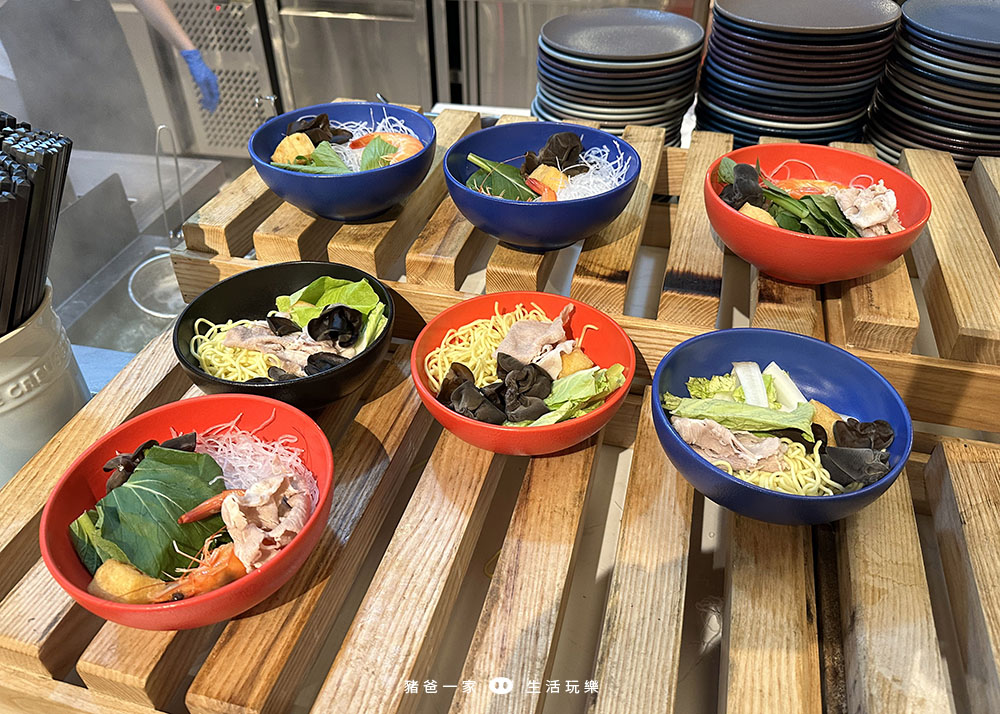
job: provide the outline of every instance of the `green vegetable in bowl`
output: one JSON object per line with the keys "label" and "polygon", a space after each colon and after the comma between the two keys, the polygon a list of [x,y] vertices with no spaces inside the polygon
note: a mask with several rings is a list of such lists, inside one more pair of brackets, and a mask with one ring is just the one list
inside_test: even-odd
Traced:
{"label": "green vegetable in bowl", "polygon": [[800,404],[790,411],[782,411],[774,408],[754,406],[721,399],[702,399],[678,397],[668,393],[663,393],[661,400],[663,407],[677,417],[696,419],[710,419],[729,429],[756,432],[764,432],[785,429],[795,429],[802,432],[807,440],[813,441],[811,425],[815,407],[807,403]]}

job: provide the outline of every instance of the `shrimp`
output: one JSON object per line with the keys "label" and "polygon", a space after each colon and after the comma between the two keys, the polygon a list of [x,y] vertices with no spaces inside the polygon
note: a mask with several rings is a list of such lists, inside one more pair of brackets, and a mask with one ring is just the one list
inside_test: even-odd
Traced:
{"label": "shrimp", "polygon": [[415,155],[424,148],[420,140],[412,135],[392,132],[373,132],[353,140],[348,144],[351,149],[365,148],[376,136],[397,148],[397,152],[388,158],[388,165],[400,162]]}
{"label": "shrimp", "polygon": [[534,200],[541,202],[551,202],[557,200],[557,194],[553,189],[540,181],[530,177],[525,178],[526,185],[534,192],[540,194],[539,198]]}
{"label": "shrimp", "polygon": [[143,588],[135,594],[130,602],[159,603],[185,599],[217,589],[247,574],[247,568],[236,555],[234,545],[229,543],[209,551],[209,545],[215,536],[211,536],[205,543],[199,555],[195,558],[196,566],[181,570],[184,574],[175,580]]}
{"label": "shrimp", "polygon": [[240,497],[244,494],[244,490],[240,489],[229,489],[221,492],[211,497],[189,511],[181,515],[177,520],[178,524],[182,525],[206,519],[211,516],[220,513],[223,501],[231,494],[235,494]]}

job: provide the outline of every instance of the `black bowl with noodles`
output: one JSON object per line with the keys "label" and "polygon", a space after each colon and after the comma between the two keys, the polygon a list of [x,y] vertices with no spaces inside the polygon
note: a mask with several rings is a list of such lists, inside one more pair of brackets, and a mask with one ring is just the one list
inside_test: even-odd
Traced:
{"label": "black bowl with noodles", "polygon": [[[177,319],[173,333],[173,349],[183,369],[205,393],[233,392],[260,395],[280,400],[307,411],[318,409],[350,394],[366,383],[375,373],[385,358],[390,345],[395,314],[392,298],[386,286],[369,274],[350,266],[335,263],[302,261],[272,264],[241,273],[220,282],[204,291],[190,303]],[[195,322],[201,317],[218,324],[233,320],[262,320],[274,309],[277,296],[291,294],[323,276],[352,281],[367,280],[385,307],[386,325],[376,339],[357,355],[347,361],[319,373],[276,382],[252,383],[227,380],[213,376],[204,371],[189,346],[195,333]]]}

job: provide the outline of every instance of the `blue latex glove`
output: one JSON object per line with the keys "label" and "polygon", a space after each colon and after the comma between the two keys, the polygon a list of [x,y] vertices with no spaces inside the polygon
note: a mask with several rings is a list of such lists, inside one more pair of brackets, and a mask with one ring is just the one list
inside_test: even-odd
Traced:
{"label": "blue latex glove", "polygon": [[219,102],[218,80],[215,73],[207,66],[199,49],[183,50],[181,54],[188,66],[190,72],[201,93],[201,106],[210,113],[215,111]]}

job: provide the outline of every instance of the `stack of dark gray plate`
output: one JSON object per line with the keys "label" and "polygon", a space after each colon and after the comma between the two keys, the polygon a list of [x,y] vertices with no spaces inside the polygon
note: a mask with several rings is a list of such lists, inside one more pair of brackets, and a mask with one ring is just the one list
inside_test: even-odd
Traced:
{"label": "stack of dark gray plate", "polygon": [[620,135],[628,123],[666,128],[667,144],[679,145],[681,121],[693,100],[704,35],[703,28],[693,20],[671,13],[635,8],[609,8],[565,15],[548,21],[542,28],[538,41],[538,77],[537,94],[532,104],[532,113],[539,118],[549,120],[589,120],[598,122],[605,131]]}
{"label": "stack of dark gray plate", "polygon": [[929,148],[951,152],[961,172],[970,171],[976,156],[1000,156],[1000,0],[909,0],[902,7],[903,18],[886,74],[879,87],[867,131],[881,158],[895,164],[903,148]]}
{"label": "stack of dark gray plate", "polygon": [[701,75],[697,110],[698,128],[733,134],[737,147],[756,143],[762,134],[815,143],[858,140],[862,135],[868,107],[891,48],[900,9],[892,0],[799,0],[795,2],[776,2],[772,0],[716,0],[707,56]]}

